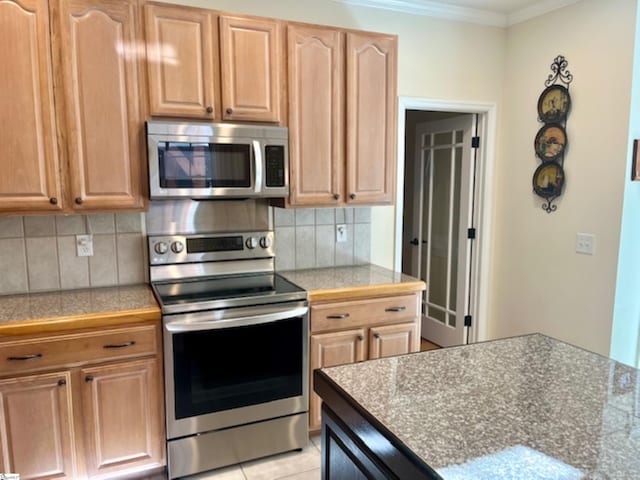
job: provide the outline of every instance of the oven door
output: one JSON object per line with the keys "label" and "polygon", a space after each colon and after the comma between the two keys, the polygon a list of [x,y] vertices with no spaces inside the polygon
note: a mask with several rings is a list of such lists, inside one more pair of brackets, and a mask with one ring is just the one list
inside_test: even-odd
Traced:
{"label": "oven door", "polygon": [[249,307],[164,316],[165,377],[167,417],[167,438],[171,439],[308,411],[308,347],[309,321],[307,301],[267,306]]}

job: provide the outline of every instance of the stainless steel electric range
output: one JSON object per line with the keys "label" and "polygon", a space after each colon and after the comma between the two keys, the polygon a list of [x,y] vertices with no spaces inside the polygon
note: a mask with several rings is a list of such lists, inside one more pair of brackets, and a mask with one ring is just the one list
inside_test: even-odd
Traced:
{"label": "stainless steel electric range", "polygon": [[177,235],[149,235],[148,240],[151,285],[162,309],[165,373],[167,446],[169,478],[175,478],[272,454],[304,447],[308,441],[308,346],[309,318],[306,292],[274,272],[273,231],[248,232]]}

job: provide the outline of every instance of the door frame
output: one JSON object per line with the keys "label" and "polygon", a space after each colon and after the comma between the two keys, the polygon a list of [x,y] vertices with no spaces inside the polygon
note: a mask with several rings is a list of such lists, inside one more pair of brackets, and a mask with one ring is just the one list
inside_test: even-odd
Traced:
{"label": "door frame", "polygon": [[396,188],[394,270],[401,271],[402,265],[402,234],[404,203],[404,179],[406,114],[406,110],[421,110],[478,114],[478,128],[481,141],[478,153],[476,169],[475,210],[475,227],[479,233],[475,246],[471,266],[472,275],[475,280],[471,286],[471,311],[473,322],[469,335],[469,342],[488,341],[488,325],[487,316],[488,312],[490,252],[494,211],[492,207],[493,189],[493,180],[495,168],[496,136],[496,104],[473,102],[437,100],[432,99],[400,96],[398,103],[398,146]]}

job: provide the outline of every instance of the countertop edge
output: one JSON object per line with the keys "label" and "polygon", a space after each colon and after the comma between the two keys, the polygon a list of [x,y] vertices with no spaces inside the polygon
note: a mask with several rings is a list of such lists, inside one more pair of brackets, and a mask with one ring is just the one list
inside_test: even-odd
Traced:
{"label": "countertop edge", "polygon": [[310,290],[308,292],[309,301],[313,302],[363,298],[375,296],[391,295],[423,291],[427,288],[425,282],[419,280],[417,281],[406,282],[391,284],[392,283],[361,286],[352,286],[328,289]]}

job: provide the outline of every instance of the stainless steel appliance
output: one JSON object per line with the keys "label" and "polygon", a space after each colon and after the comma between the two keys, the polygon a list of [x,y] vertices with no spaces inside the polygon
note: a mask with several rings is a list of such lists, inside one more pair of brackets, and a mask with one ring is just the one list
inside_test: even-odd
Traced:
{"label": "stainless steel appliance", "polygon": [[148,240],[151,284],[162,309],[165,370],[167,444],[169,478],[179,477],[305,446],[308,441],[308,344],[309,320],[307,293],[274,272],[273,231],[253,232],[149,235]]}
{"label": "stainless steel appliance", "polygon": [[288,131],[286,127],[211,123],[179,123],[163,121],[147,122],[147,135],[150,193],[151,199],[172,198],[192,198],[196,199],[223,198],[284,197],[288,195]]}

